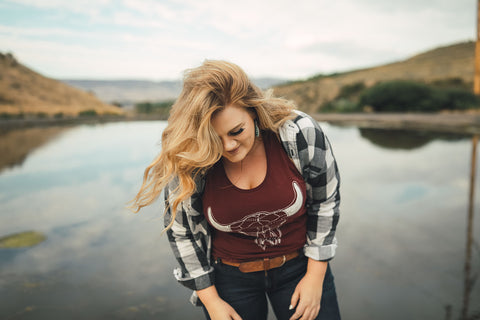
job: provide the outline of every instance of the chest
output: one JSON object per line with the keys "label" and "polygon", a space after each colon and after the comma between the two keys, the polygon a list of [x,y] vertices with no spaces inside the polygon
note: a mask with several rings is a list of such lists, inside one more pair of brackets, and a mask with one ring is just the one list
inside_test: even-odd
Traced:
{"label": "chest", "polygon": [[301,175],[280,144],[274,136],[266,140],[265,149],[258,160],[240,168],[226,166],[221,162],[214,166],[207,176],[203,201],[204,213],[210,206],[214,215],[219,214],[220,221],[231,221],[260,212],[277,214],[298,201],[303,202],[305,194],[305,184]]}
{"label": "chest", "polygon": [[253,189],[257,187],[262,184],[266,177],[267,173],[267,169],[268,165],[265,150],[256,155],[253,161],[242,161],[241,163],[233,165],[224,165],[224,171],[226,176],[231,183],[236,187],[240,189],[247,190]]}

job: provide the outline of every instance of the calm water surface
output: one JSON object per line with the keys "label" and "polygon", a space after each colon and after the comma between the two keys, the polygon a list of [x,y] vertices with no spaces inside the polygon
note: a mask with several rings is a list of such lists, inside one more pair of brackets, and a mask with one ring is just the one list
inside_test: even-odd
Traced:
{"label": "calm water surface", "polygon": [[[37,246],[21,249],[0,249],[0,319],[202,319],[202,312],[187,302],[190,292],[176,283],[171,272],[175,263],[165,236],[161,234],[163,226],[161,201],[137,214],[130,213],[125,206],[139,188],[143,171],[159,150],[159,139],[166,122],[118,123],[75,127],[63,130],[46,142],[39,143],[25,156],[19,155],[16,166],[4,166],[0,174],[0,237],[17,232],[32,230],[44,233],[48,239]],[[351,127],[338,127],[322,124],[332,143],[342,175],[342,195],[341,218],[338,230],[339,247],[336,258],[332,262],[343,319],[460,319],[464,313],[471,319],[480,319],[480,285],[477,280],[469,294],[465,294],[465,277],[466,239],[471,147],[471,138],[395,131],[361,130]],[[477,213],[473,225],[474,239],[469,280],[480,274],[480,218]],[[475,204],[478,213],[480,186],[477,178]]]}

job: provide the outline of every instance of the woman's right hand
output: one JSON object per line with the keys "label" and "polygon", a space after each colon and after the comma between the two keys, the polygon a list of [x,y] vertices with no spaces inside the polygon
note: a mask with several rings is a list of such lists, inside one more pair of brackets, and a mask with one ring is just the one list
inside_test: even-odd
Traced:
{"label": "woman's right hand", "polygon": [[220,298],[216,289],[214,285],[209,287],[201,290],[197,290],[197,294],[200,299],[207,310],[211,320],[243,320],[234,309],[227,302]]}
{"label": "woman's right hand", "polygon": [[211,319],[212,320],[232,320],[230,319],[237,320],[242,320],[242,319],[234,309],[228,303],[221,299],[220,300],[220,301],[210,304],[209,307],[206,307],[208,312]]}

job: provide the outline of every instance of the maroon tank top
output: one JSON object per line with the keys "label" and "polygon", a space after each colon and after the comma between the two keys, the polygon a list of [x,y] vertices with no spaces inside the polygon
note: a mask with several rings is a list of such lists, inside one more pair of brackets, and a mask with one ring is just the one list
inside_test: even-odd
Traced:
{"label": "maroon tank top", "polygon": [[214,257],[238,261],[244,261],[277,256],[297,250],[303,247],[306,241],[306,191],[305,182],[293,163],[288,157],[276,135],[272,132],[267,132],[263,135],[267,160],[267,173],[263,182],[255,188],[246,190],[238,188],[230,182],[226,174],[221,160],[212,167],[207,174],[205,188],[203,196],[203,212],[212,228],[212,253]]}

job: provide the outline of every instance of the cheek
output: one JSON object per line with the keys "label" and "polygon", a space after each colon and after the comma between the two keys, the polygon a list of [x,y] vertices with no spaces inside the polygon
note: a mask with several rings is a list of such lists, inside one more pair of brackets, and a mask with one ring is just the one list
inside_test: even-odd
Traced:
{"label": "cheek", "polygon": [[255,136],[252,132],[252,134],[245,138],[242,144],[250,150],[253,146],[255,142]]}

